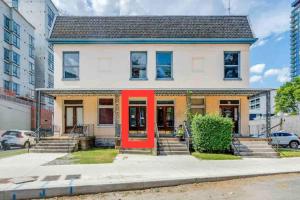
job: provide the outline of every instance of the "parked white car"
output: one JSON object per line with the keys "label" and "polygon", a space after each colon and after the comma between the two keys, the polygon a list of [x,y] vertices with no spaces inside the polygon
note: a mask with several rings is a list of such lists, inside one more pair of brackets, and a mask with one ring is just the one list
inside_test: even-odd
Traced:
{"label": "parked white car", "polygon": [[26,130],[8,130],[1,135],[0,140],[1,141],[6,140],[6,143],[11,146],[15,146],[28,148],[29,147],[36,144],[35,132]]}
{"label": "parked white car", "polygon": [[272,133],[271,137],[272,141],[272,145],[278,145],[286,147],[289,146],[290,148],[297,149],[299,147],[300,141],[299,136],[297,134],[285,132],[286,131],[282,131],[280,132],[276,132]]}

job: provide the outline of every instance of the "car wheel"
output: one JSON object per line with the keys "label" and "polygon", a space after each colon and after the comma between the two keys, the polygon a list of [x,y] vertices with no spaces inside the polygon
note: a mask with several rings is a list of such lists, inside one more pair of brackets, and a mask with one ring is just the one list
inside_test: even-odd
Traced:
{"label": "car wheel", "polygon": [[292,143],[291,141],[289,145],[290,147],[290,148],[294,149],[298,149],[299,143],[296,141],[292,141]]}
{"label": "car wheel", "polygon": [[25,148],[27,149],[30,148],[30,143],[29,142],[25,142],[24,147]]}

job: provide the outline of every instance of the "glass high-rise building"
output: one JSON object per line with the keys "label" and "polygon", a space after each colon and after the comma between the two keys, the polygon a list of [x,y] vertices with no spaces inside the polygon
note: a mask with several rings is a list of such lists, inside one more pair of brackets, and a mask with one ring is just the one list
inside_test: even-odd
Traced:
{"label": "glass high-rise building", "polygon": [[300,0],[297,0],[292,3],[292,5],[293,9],[291,15],[291,77],[293,78],[299,76],[300,76],[300,29],[299,31],[300,27]]}

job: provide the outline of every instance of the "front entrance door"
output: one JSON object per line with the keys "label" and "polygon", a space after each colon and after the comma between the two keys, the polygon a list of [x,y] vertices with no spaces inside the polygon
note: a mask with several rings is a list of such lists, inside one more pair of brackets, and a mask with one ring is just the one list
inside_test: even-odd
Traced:
{"label": "front entrance door", "polygon": [[146,129],[146,106],[129,106],[129,129],[130,133],[145,133]]}
{"label": "front entrance door", "polygon": [[174,106],[157,106],[157,126],[160,133],[164,133],[169,134],[174,132]]}
{"label": "front entrance door", "polygon": [[83,125],[83,107],[81,106],[66,106],[65,109],[65,133],[70,133],[74,126],[77,125],[79,127]]}
{"label": "front entrance door", "polygon": [[232,106],[220,106],[221,115],[224,117],[227,117],[232,119],[234,124],[234,128],[233,129],[234,133],[239,133],[239,106],[235,106],[231,105]]}

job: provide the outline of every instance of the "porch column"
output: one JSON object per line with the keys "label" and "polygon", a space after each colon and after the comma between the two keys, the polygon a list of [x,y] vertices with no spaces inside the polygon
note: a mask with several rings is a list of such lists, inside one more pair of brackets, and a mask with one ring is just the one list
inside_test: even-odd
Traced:
{"label": "porch column", "polygon": [[271,105],[270,101],[271,99],[270,95],[270,91],[266,91],[266,132],[267,136],[270,136],[271,132],[270,127],[271,129]]}
{"label": "porch column", "polygon": [[191,103],[191,94],[193,94],[189,91],[187,91],[186,96],[186,112],[187,110],[186,114],[187,112],[186,116],[187,114],[186,119],[189,126],[191,122],[190,121]]}
{"label": "porch column", "polygon": [[120,96],[119,94],[115,94],[115,117],[114,115],[115,121],[115,135],[116,137],[120,137],[121,136],[120,131],[121,133],[120,120]]}
{"label": "porch column", "polygon": [[[36,127],[37,131],[40,127],[41,121],[41,91],[38,91],[37,89],[36,94]],[[39,131],[37,132],[38,134],[38,140],[40,137],[40,133]]]}

